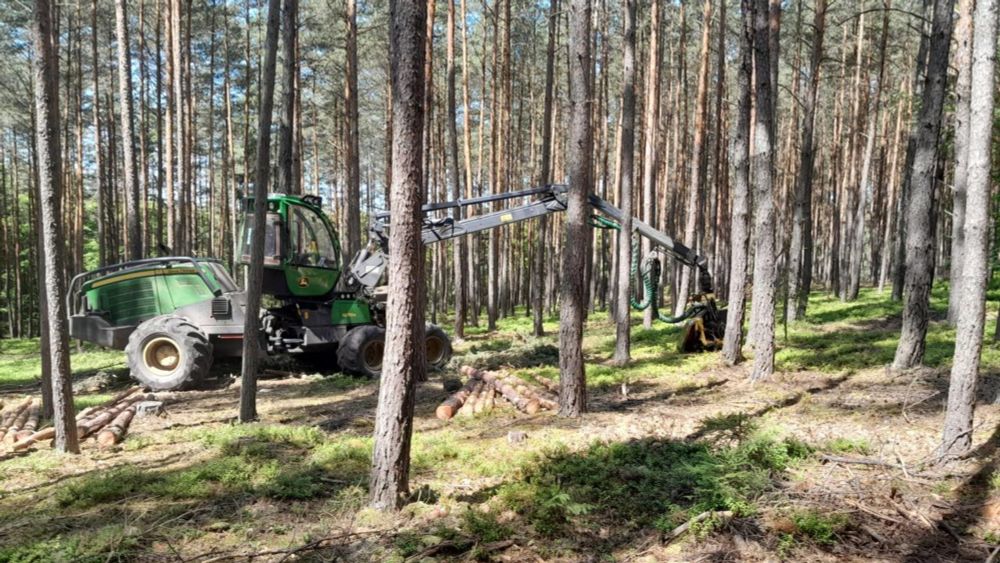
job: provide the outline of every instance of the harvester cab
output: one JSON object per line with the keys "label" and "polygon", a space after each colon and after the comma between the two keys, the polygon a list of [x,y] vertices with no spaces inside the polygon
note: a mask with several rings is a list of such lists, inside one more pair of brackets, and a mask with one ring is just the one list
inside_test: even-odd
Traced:
{"label": "harvester cab", "polygon": [[[256,336],[268,354],[291,354],[353,374],[378,377],[382,369],[386,299],[383,282],[390,259],[388,245],[389,213],[372,216],[368,242],[345,267],[337,232],[322,209],[320,197],[272,194],[266,200],[263,293],[270,298],[261,313],[261,333]],[[70,283],[69,302],[71,337],[125,350],[132,376],[154,391],[183,388],[206,376],[214,358],[239,356],[242,352],[245,298],[219,260],[188,257],[166,257],[127,262],[80,274]],[[430,244],[567,210],[566,186],[555,185],[424,205],[423,243]],[[714,350],[721,343],[726,312],[716,306],[706,259],[636,218],[631,236],[648,238],[657,250],[698,271],[699,291],[683,315],[670,317],[655,313],[663,322],[686,323],[682,351]],[[428,324],[425,333],[428,368],[444,367],[452,356],[451,340],[441,328]],[[654,256],[632,277],[641,278],[644,296],[635,307],[656,307],[660,265]],[[618,229],[624,217],[615,206],[596,196],[589,196],[596,227]],[[242,199],[243,220],[236,256],[241,263],[248,263],[255,200]],[[528,199],[526,203],[462,219],[461,208]]]}
{"label": "harvester cab", "polygon": [[[342,261],[340,246],[336,231],[321,208],[321,199],[315,196],[293,196],[274,194],[267,199],[268,208],[264,227],[265,239],[263,293],[279,299],[298,299],[322,301],[331,298],[341,276]],[[250,259],[249,244],[252,233],[252,213],[255,204],[253,198],[244,198],[244,211],[238,255],[241,263],[248,264]]]}

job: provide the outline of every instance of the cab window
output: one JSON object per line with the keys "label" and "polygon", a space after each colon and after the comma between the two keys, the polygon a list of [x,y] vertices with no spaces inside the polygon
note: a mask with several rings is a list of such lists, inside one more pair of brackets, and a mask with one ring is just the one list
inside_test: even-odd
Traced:
{"label": "cab window", "polygon": [[314,211],[298,205],[289,206],[289,236],[290,262],[296,265],[323,268],[337,268],[337,248],[327,227],[321,216]]}
{"label": "cab window", "polygon": [[[280,215],[270,212],[266,215],[265,228],[264,265],[279,265],[281,257],[279,253],[280,243],[280,232],[281,222]],[[250,264],[250,253],[253,228],[253,212],[248,212],[244,216],[239,252],[240,261],[245,264]]]}

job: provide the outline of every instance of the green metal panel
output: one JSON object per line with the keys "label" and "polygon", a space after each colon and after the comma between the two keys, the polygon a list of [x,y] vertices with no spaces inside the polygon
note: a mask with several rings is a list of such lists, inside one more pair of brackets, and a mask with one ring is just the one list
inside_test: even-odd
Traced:
{"label": "green metal panel", "polygon": [[370,311],[368,304],[357,300],[336,300],[332,303],[331,318],[332,325],[345,325],[368,324],[372,322]]}
{"label": "green metal panel", "polygon": [[151,268],[113,274],[88,282],[84,289],[90,308],[106,314],[109,322],[115,326],[133,325],[150,318],[171,312],[180,307],[212,299],[214,295],[212,288],[208,287],[193,267],[180,268]]}
{"label": "green metal panel", "polygon": [[293,295],[301,297],[317,297],[329,293],[337,283],[340,273],[340,269],[327,269],[292,265],[288,264],[284,268],[286,278],[289,289]]}
{"label": "green metal panel", "polygon": [[214,295],[212,291],[198,275],[191,275],[175,275],[163,276],[159,279],[166,289],[160,294],[169,296],[172,303],[172,310],[196,303],[212,299]]}

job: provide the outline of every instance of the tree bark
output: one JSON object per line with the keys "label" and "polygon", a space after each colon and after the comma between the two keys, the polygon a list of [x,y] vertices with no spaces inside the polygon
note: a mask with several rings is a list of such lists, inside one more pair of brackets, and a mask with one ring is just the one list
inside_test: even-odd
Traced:
{"label": "tree bark", "polygon": [[730,266],[731,278],[729,286],[727,318],[722,354],[725,363],[731,366],[742,361],[743,326],[745,317],[746,289],[749,260],[750,227],[749,223],[750,185],[749,139],[752,104],[752,92],[754,25],[754,0],[741,0],[741,21],[739,37],[740,63],[737,76],[738,84],[737,89],[738,101],[731,148],[734,173],[730,238]]}
{"label": "tree bark", "polygon": [[755,81],[754,109],[755,116],[753,153],[751,159],[753,190],[755,244],[750,336],[751,344],[754,350],[754,364],[751,379],[755,381],[770,377],[774,367],[774,341],[776,278],[775,234],[776,222],[773,189],[773,110],[769,31],[768,0],[756,0],[754,34],[753,41]]}
{"label": "tree bark", "polygon": [[[688,188],[684,232],[684,243],[694,248],[698,247],[697,241],[702,238],[697,234],[699,219],[699,207],[706,183],[707,161],[705,153],[707,124],[707,93],[709,68],[710,34],[712,14],[712,0],[704,0],[700,60],[696,95],[695,124],[691,159],[690,180]],[[674,308],[674,315],[682,315],[687,305],[687,298],[695,270],[686,267],[680,277],[680,284]]]}
{"label": "tree bark", "polygon": [[971,450],[976,392],[984,329],[986,291],[989,270],[991,141],[994,106],[994,77],[997,37],[997,0],[977,0],[973,23],[971,79],[967,153],[967,204],[964,230],[960,313],[957,318],[956,344],[951,371],[947,406],[939,455],[945,459],[966,454]]}
{"label": "tree bark", "polygon": [[[462,196],[462,171],[459,167],[456,98],[455,35],[455,0],[448,0],[447,23],[447,100],[448,168],[452,200],[459,200]],[[467,269],[467,260],[466,237],[461,237],[453,242],[453,274],[455,309],[454,322],[456,338],[463,340],[466,314],[467,286],[465,273]],[[453,219],[457,222],[463,218],[462,208],[455,208]]]}
{"label": "tree bark", "polygon": [[617,288],[614,311],[616,327],[616,342],[613,362],[619,365],[627,364],[630,359],[630,320],[631,316],[630,295],[631,269],[634,162],[635,82],[636,16],[636,0],[626,0],[624,19],[624,37],[623,74],[621,92],[621,136],[619,150],[620,167],[619,172],[619,204],[623,217],[618,234]]}
{"label": "tree bark", "polygon": [[[545,87],[543,103],[543,117],[541,127],[542,140],[541,145],[537,184],[542,185],[549,184],[552,178],[551,161],[555,44],[560,0],[551,0],[548,16],[548,42],[546,52],[546,64]],[[546,251],[549,228],[548,218],[544,216],[538,222],[538,239],[536,245],[533,268],[532,297],[533,334],[536,337],[544,335],[543,316],[545,289],[545,271],[552,266],[546,263]]]}
{"label": "tree bark", "polygon": [[390,3],[390,39],[393,112],[393,145],[392,222],[389,238],[389,252],[395,259],[389,275],[385,359],[375,424],[370,499],[373,508],[391,511],[399,507],[408,489],[411,441],[416,382],[423,379],[425,370],[424,329],[424,253],[421,238],[421,205],[423,198],[423,175],[422,142],[424,122],[423,102],[425,49],[424,36],[427,14],[425,0],[396,0]]}
{"label": "tree bark", "polygon": [[929,314],[929,297],[933,274],[934,252],[932,207],[938,139],[941,123],[941,116],[947,81],[948,59],[952,29],[953,0],[935,0],[932,32],[929,45],[929,56],[918,120],[913,126],[916,132],[907,198],[906,216],[904,305],[901,335],[893,363],[894,369],[908,369],[919,365],[923,359]]}
{"label": "tree bark", "polygon": [[293,172],[293,155],[296,87],[297,83],[298,65],[296,55],[297,29],[296,25],[298,0],[282,0],[282,20],[281,27],[283,59],[282,70],[282,104],[280,112],[279,140],[277,169],[278,173],[277,184],[279,190],[291,194],[300,194],[299,186],[294,182],[295,176]]}
{"label": "tree bark", "polygon": [[356,0],[347,0],[345,15],[346,30],[345,53],[345,82],[344,97],[345,119],[345,137],[344,141],[346,170],[345,187],[346,191],[345,200],[346,219],[345,238],[345,256],[349,259],[360,250],[362,244],[360,222],[360,158],[359,154],[358,73]]}
{"label": "tree bark", "polygon": [[33,48],[32,66],[34,87],[35,129],[40,220],[39,227],[44,250],[45,308],[41,313],[47,320],[53,412],[53,425],[55,429],[55,446],[58,451],[66,453],[79,453],[79,445],[76,438],[75,415],[71,378],[67,313],[65,302],[64,255],[60,202],[62,194],[62,170],[59,131],[60,120],[56,82],[58,46],[52,44],[52,13],[48,0],[37,0],[34,5],[31,33]]}
{"label": "tree bark", "polygon": [[118,77],[119,87],[121,130],[124,164],[124,185],[126,205],[126,227],[127,233],[126,260],[136,260],[143,257],[143,240],[141,234],[140,211],[140,195],[137,164],[135,158],[134,107],[132,96],[132,81],[129,27],[126,4],[126,0],[116,0],[116,37],[118,53]]}
{"label": "tree bark", "polygon": [[570,135],[568,151],[569,181],[565,222],[566,240],[563,250],[559,340],[560,354],[560,416],[575,417],[587,411],[585,370],[582,347],[583,327],[586,310],[586,279],[581,273],[585,271],[591,244],[591,235],[587,220],[590,212],[587,198],[592,191],[591,178],[592,138],[589,105],[591,90],[590,74],[591,70],[591,6],[589,0],[571,0],[569,14],[570,30],[569,43],[570,115]]}
{"label": "tree bark", "polygon": [[257,366],[262,353],[257,336],[260,330],[259,308],[261,302],[266,213],[270,170],[270,147],[278,39],[280,18],[281,0],[269,0],[268,5],[265,57],[262,70],[261,96],[258,117],[258,135],[256,151],[256,166],[254,184],[254,205],[252,219],[251,256],[247,281],[241,380],[239,420],[246,423],[257,419],[256,402]]}
{"label": "tree bark", "polygon": [[968,172],[971,85],[973,26],[972,18],[973,0],[959,0],[958,12],[959,16],[955,29],[957,49],[954,63],[958,70],[955,86],[955,132],[954,144],[955,160],[954,179],[952,191],[952,221],[950,254],[949,295],[947,321],[953,325],[958,322],[962,292],[961,285],[963,269],[962,265],[964,244],[964,219],[966,211],[966,191]]}
{"label": "tree bark", "polygon": [[811,286],[813,254],[812,219],[812,187],[815,164],[814,137],[815,113],[823,51],[823,43],[825,28],[826,0],[816,0],[813,25],[814,31],[811,55],[809,80],[803,101],[802,128],[802,138],[800,152],[800,162],[796,187],[789,255],[788,287],[786,306],[786,321],[793,322],[805,315]]}
{"label": "tree bark", "polygon": [[[646,91],[644,101],[644,121],[643,132],[644,142],[643,165],[642,219],[649,225],[656,225],[656,190],[658,155],[657,147],[660,95],[659,80],[659,69],[661,61],[659,0],[652,0],[650,10],[649,51],[646,79]],[[653,307],[648,307],[644,313],[644,326],[647,330],[652,327],[653,317]],[[644,237],[641,243],[643,256],[647,256],[651,250],[651,243]],[[659,295],[654,295],[652,299],[659,299]]]}
{"label": "tree bark", "polygon": [[[872,164],[878,124],[881,114],[881,95],[883,87],[886,49],[888,37],[889,11],[885,10],[883,15],[878,64],[877,78],[874,88],[874,97],[871,107],[864,151],[856,211],[854,221],[854,233],[851,238],[850,257],[850,275],[846,291],[846,299],[851,300],[857,299],[860,290],[867,209],[872,199]],[[871,237],[874,245],[875,236]]]}

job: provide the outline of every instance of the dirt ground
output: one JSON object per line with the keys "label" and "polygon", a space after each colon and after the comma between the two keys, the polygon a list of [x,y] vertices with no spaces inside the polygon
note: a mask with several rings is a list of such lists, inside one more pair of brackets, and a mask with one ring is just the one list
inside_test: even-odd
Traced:
{"label": "dirt ground", "polygon": [[[893,374],[883,367],[832,372],[783,371],[767,383],[748,384],[744,370],[709,363],[692,374],[658,376],[655,364],[647,376],[630,381],[627,400],[617,384],[591,387],[588,414],[569,421],[546,411],[531,416],[502,407],[485,416],[441,421],[434,417],[434,409],[448,394],[442,386],[479,346],[506,336],[474,336],[460,346],[452,368],[419,386],[416,410],[412,488],[415,502],[393,517],[364,509],[368,441],[373,427],[378,385],[337,375],[305,375],[293,367],[294,375],[259,382],[260,429],[302,428],[317,436],[307,443],[292,438],[279,440],[278,470],[295,467],[325,451],[325,472],[309,477],[322,491],[294,500],[217,488],[213,494],[184,494],[185,480],[161,481],[213,463],[227,448],[243,448],[263,434],[246,435],[233,423],[239,400],[239,381],[224,376],[200,390],[155,394],[166,405],[163,415],[136,418],[124,443],[106,451],[87,441],[80,456],[61,457],[43,448],[22,454],[0,453],[0,545],[24,547],[5,553],[10,561],[75,559],[80,552],[62,550],[73,538],[105,536],[93,560],[192,561],[394,560],[605,561],[982,561],[997,555],[1000,529],[999,407],[993,404],[999,378],[986,374],[977,413],[974,455],[942,468],[928,464],[939,439],[948,373],[943,367]],[[493,496],[502,485],[524,478],[523,465],[553,447],[580,452],[595,443],[685,444],[718,439],[705,422],[736,415],[741,423],[808,443],[813,451],[776,477],[745,514],[721,515],[712,527],[668,541],[664,530],[582,515],[555,537],[541,535],[516,514],[501,509]],[[501,511],[494,518],[510,531],[504,540],[463,542],[468,510]],[[169,488],[95,494],[95,475],[172,483]],[[830,535],[809,534],[797,514],[822,514],[836,518]],[[0,401],[17,400],[19,393],[2,393]],[[458,537],[442,536],[441,529],[457,530]]]}

